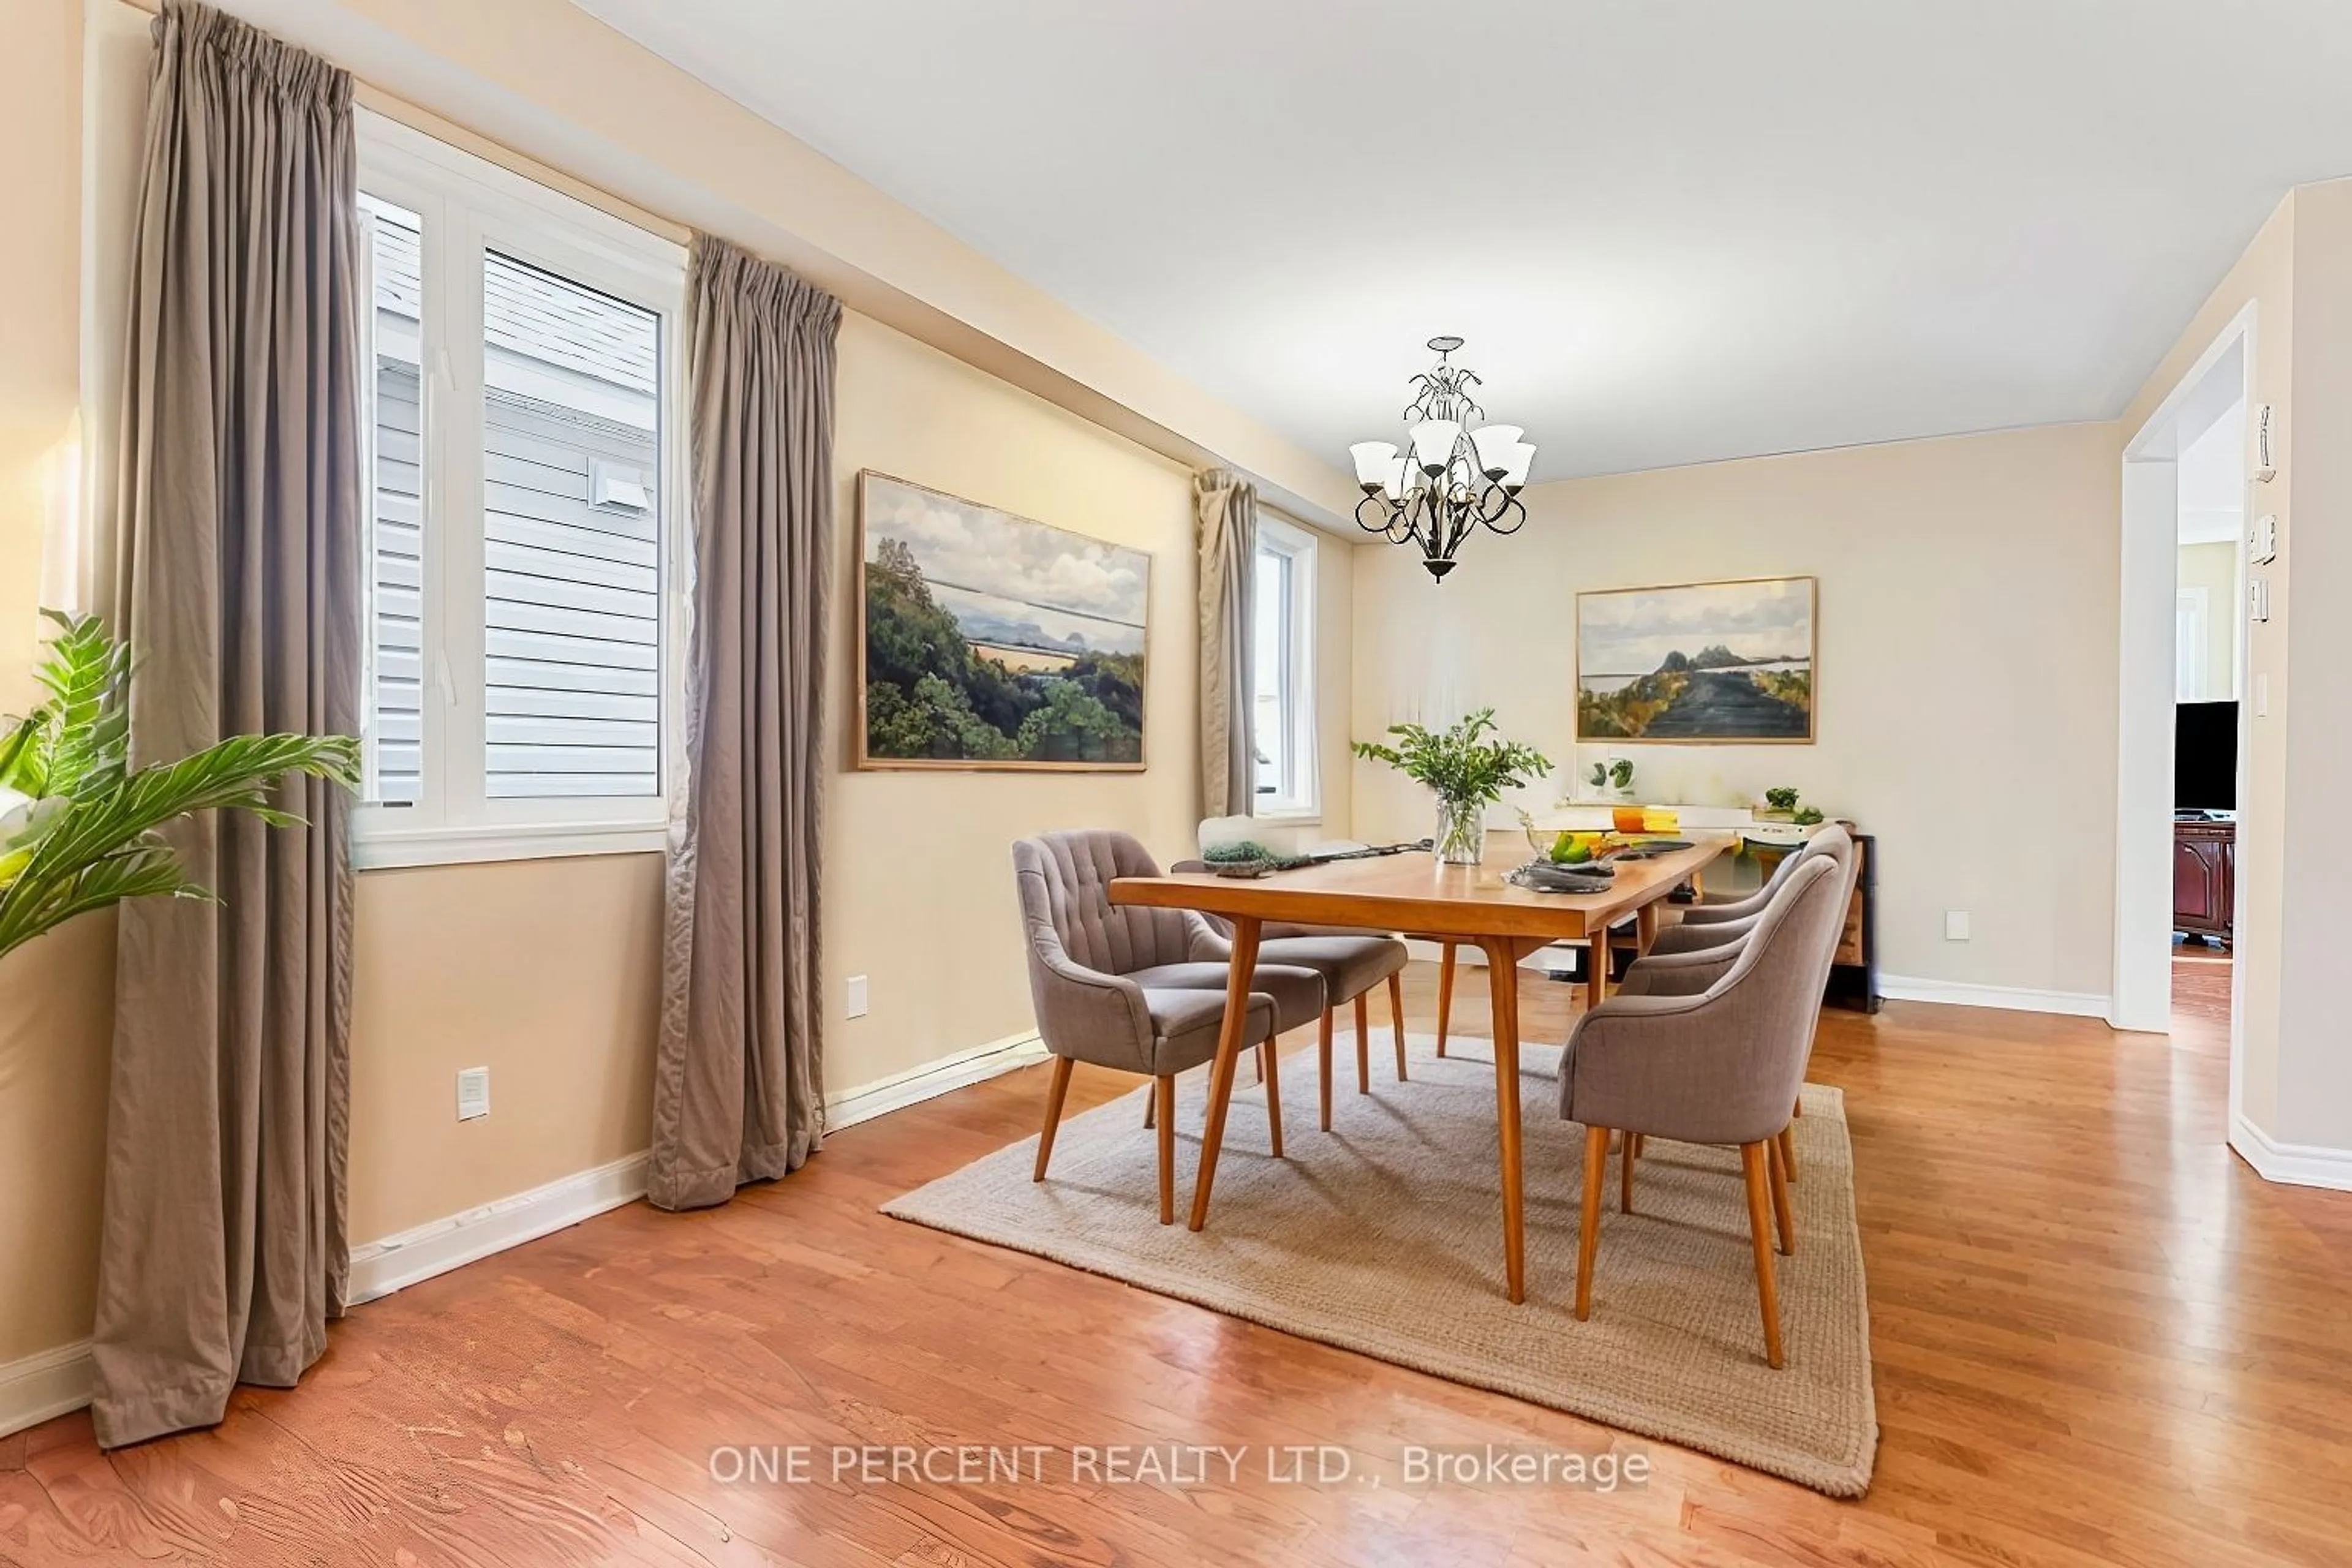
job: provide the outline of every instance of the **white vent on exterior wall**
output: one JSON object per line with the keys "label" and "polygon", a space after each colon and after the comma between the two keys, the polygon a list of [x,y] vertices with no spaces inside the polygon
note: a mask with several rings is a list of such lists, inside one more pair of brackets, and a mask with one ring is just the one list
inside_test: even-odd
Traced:
{"label": "white vent on exterior wall", "polygon": [[616,465],[601,458],[591,458],[589,471],[591,505],[644,510],[652,504],[647,473],[644,468]]}

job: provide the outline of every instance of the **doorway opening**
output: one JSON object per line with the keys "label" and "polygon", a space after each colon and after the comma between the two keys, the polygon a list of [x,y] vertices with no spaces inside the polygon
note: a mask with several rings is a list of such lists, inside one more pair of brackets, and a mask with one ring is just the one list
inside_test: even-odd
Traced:
{"label": "doorway opening", "polygon": [[2225,1016],[2235,1120],[2241,1016],[2235,910],[2246,900],[2235,847],[2243,830],[2243,778],[2252,704],[2246,679],[2247,427],[2254,346],[2254,312],[2251,305],[2221,332],[2126,447],[2123,461],[2116,942],[2109,1021],[2116,1028],[2175,1033],[2219,1045]]}

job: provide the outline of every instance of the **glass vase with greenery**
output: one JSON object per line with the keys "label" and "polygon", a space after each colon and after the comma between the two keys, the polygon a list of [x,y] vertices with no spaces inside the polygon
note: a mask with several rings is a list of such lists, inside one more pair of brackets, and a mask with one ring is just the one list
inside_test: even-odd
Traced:
{"label": "glass vase with greenery", "polygon": [[45,611],[59,628],[35,676],[49,698],[21,719],[0,720],[0,956],[82,913],[142,895],[211,899],[213,895],[191,880],[158,830],[175,819],[210,809],[244,810],[275,826],[302,820],[269,805],[268,789],[289,773],[326,778],[351,789],[359,784],[360,744],[353,737],[276,734],[228,738],[179,761],[131,770],[128,763],[130,652],[92,616],[74,617]]}
{"label": "glass vase with greenery", "polygon": [[1441,863],[1476,864],[1484,858],[1484,813],[1508,790],[1519,788],[1550,773],[1552,763],[1536,748],[1500,738],[1492,708],[1475,711],[1441,732],[1413,723],[1392,725],[1387,732],[1393,743],[1356,742],[1352,748],[1359,757],[1386,763],[1431,790],[1437,799],[1437,826],[1432,847]]}

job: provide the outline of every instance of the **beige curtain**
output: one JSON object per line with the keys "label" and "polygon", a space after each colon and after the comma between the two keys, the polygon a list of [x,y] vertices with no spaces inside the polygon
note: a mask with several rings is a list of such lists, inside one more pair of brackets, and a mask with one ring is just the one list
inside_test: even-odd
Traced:
{"label": "beige curtain", "polygon": [[1251,723],[1255,689],[1252,634],[1257,513],[1255,488],[1228,470],[1213,469],[1194,475],[1199,563],[1200,759],[1203,817],[1253,815],[1255,770]]}
{"label": "beige curtain", "polygon": [[822,1140],[822,1018],[818,903],[825,756],[819,727],[825,680],[833,508],[832,442],[838,301],[786,272],[709,236],[693,240],[688,290],[691,469],[698,557],[687,739],[690,781],[682,820],[673,830],[648,1195],[670,1210],[721,1203],[745,1182],[780,1176],[800,1166]]}
{"label": "beige curtain", "polygon": [[[260,731],[358,732],[362,627],[359,258],[351,82],[344,73],[205,6],[167,0],[157,21],[129,311],[116,615],[140,661],[130,698],[133,763],[175,758],[232,734]],[[289,1386],[325,1349],[327,1321],[342,1311],[347,1259],[344,1226],[352,894],[345,798],[335,785],[303,780],[282,787],[278,801],[311,826],[277,830],[245,814],[217,814],[173,830],[189,869],[220,901],[136,900],[122,907],[95,1344],[97,1436],[109,1447],[219,1420],[236,1380]]]}

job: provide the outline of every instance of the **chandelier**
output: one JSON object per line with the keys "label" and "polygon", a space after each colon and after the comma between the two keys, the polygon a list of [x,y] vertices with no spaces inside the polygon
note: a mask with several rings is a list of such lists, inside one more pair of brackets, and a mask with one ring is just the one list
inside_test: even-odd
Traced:
{"label": "chandelier", "polygon": [[1360,527],[1393,543],[1417,545],[1429,574],[1440,581],[1454,567],[1455,552],[1476,526],[1507,536],[1525,523],[1527,512],[1518,499],[1537,448],[1522,440],[1519,426],[1489,425],[1470,431],[1468,422],[1485,416],[1467,390],[1481,381],[1475,373],[1447,359],[1465,341],[1451,335],[1433,337],[1426,345],[1439,355],[1435,366],[1412,379],[1418,394],[1404,412],[1408,447],[1402,456],[1394,444],[1365,441],[1349,447],[1364,497],[1354,513]]}

